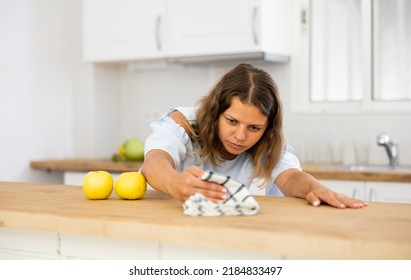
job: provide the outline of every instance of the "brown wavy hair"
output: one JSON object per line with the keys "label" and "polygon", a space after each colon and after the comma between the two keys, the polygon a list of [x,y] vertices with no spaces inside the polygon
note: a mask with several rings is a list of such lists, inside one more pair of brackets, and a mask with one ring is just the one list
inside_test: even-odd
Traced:
{"label": "brown wavy hair", "polygon": [[253,147],[245,152],[251,153],[253,170],[255,178],[265,178],[264,183],[268,182],[275,166],[278,162],[283,152],[285,144],[283,133],[283,117],[282,106],[277,86],[269,74],[261,69],[249,64],[242,63],[238,65],[222,77],[206,96],[199,101],[196,113],[197,122],[192,125],[192,135],[193,141],[197,142],[201,147],[199,154],[202,162],[209,160],[215,165],[219,165],[224,160],[223,155],[225,151],[224,147],[218,135],[218,119],[220,115],[230,107],[231,99],[236,96],[245,104],[250,104],[256,106],[268,119],[268,125],[264,133],[260,139]]}

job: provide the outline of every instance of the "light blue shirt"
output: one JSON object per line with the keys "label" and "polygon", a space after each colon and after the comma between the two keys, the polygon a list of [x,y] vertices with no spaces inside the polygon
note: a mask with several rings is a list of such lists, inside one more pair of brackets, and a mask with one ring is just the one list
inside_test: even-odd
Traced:
{"label": "light blue shirt", "polygon": [[[240,154],[235,159],[222,162],[220,166],[213,165],[210,161],[200,164],[200,159],[199,155],[193,152],[198,151],[199,147],[193,144],[188,135],[182,127],[169,117],[167,112],[160,120],[151,123],[152,133],[145,141],[145,154],[154,149],[159,149],[164,151],[170,155],[174,162],[175,169],[180,172],[191,166],[195,165],[203,170],[208,170],[229,176],[235,180],[244,184],[249,188],[253,180],[253,173],[252,160],[250,154],[246,152]],[[283,195],[274,182],[278,175],[284,171],[292,168],[302,170],[298,159],[292,152],[292,148],[287,144],[284,152],[280,160],[272,172],[271,179],[265,189],[265,194],[272,196],[281,196]],[[196,122],[195,107],[179,107],[174,109],[182,113],[190,123]]]}

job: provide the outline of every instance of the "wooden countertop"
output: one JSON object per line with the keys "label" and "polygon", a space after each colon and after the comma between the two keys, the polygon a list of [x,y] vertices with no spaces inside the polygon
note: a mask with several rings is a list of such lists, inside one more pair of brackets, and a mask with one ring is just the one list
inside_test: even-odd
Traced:
{"label": "wooden countertop", "polygon": [[117,172],[138,171],[142,165],[142,162],[135,162],[131,161],[123,162],[114,162],[109,159],[89,159],[80,158],[76,159],[61,159],[43,160],[31,161],[30,164],[32,168],[37,169],[43,169],[49,171],[57,170],[62,171],[80,171],[87,172],[91,170],[104,170],[110,172]]}
{"label": "wooden countertop", "polygon": [[[60,160],[43,160],[33,161],[30,163],[32,168],[37,169],[41,169],[50,171],[54,170],[65,171],[79,171],[84,172],[92,170],[105,170],[109,172],[122,172],[139,170],[142,165],[142,162],[114,162],[109,159],[62,159]],[[341,180],[375,181],[396,182],[411,182],[411,172],[393,171],[382,171],[374,172],[343,170],[333,169],[331,165],[309,164],[302,164],[303,170],[309,173],[318,179]]]}
{"label": "wooden countertop", "polygon": [[411,166],[410,171],[400,170],[388,170],[373,171],[351,170],[344,170],[337,166],[337,167],[327,164],[302,164],[303,170],[309,173],[317,179],[336,180],[368,181],[395,182],[411,182]]}
{"label": "wooden countertop", "polygon": [[256,199],[260,205],[260,212],[253,216],[215,217],[190,217],[183,214],[181,204],[170,196],[151,190],[142,200],[131,201],[118,199],[114,192],[108,200],[88,200],[84,195],[81,188],[58,185],[6,182],[0,182],[0,226],[6,227],[52,231],[88,235],[155,241],[169,243],[268,252],[292,257],[328,259],[411,259],[411,204],[371,203],[365,209],[337,209],[324,205],[317,207],[309,206],[305,200],[294,198],[257,196]]}

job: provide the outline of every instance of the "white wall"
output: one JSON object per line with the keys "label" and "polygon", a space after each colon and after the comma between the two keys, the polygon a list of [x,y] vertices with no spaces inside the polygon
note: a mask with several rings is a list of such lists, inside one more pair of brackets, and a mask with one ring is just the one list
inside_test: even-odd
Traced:
{"label": "white wall", "polygon": [[60,176],[49,175],[31,170],[29,166],[30,160],[54,157],[67,157],[73,155],[73,94],[76,71],[80,51],[79,36],[80,21],[79,6],[80,1],[50,0],[20,0],[16,1],[0,0],[0,163],[0,180],[30,181],[34,180],[56,182],[60,181]]}
{"label": "white wall", "polygon": [[151,131],[149,125],[150,121],[158,118],[172,107],[181,106],[194,106],[198,99],[207,92],[226,69],[225,68],[195,67],[183,68],[161,69],[145,71],[129,71],[124,67],[121,76],[122,83],[121,106],[121,134],[124,139],[135,136],[135,137],[146,138]]}
{"label": "white wall", "polygon": [[[75,157],[109,157],[124,139],[134,136],[144,138],[150,133],[148,122],[172,106],[191,106],[206,92],[229,67],[177,68],[137,71],[128,71],[126,66],[89,65],[82,62],[81,51],[81,0],[20,0],[16,1],[0,0],[0,181],[62,182],[62,174],[32,170],[29,166],[30,160]],[[371,162],[383,164],[387,162],[385,151],[374,143],[377,133],[385,130],[400,143],[400,163],[411,165],[411,145],[410,114],[322,115],[294,114],[290,109],[290,65],[286,64],[261,66],[271,73],[281,90],[285,106],[285,129],[288,141],[300,151],[301,139],[307,139],[311,150],[326,146],[328,139],[345,139],[347,147],[345,162],[350,163],[353,159],[350,143],[363,138],[368,139],[371,146]],[[322,139],[320,146],[312,139]]]}
{"label": "white wall", "polygon": [[[259,66],[268,71],[273,77],[280,89],[285,109],[284,122],[284,128],[288,142],[294,147],[301,160],[309,160],[313,159],[317,162],[329,161],[329,144],[340,140],[345,149],[344,158],[344,164],[355,164],[353,143],[364,140],[369,143],[370,151],[369,159],[372,164],[388,164],[388,158],[384,149],[376,144],[377,134],[384,131],[399,142],[400,164],[405,165],[411,165],[411,144],[411,131],[409,127],[411,120],[411,114],[398,113],[370,114],[299,114],[291,112],[290,72],[291,74],[290,64],[260,64]],[[123,69],[121,75],[122,82],[121,137],[135,136],[146,137],[150,131],[147,118],[158,115],[172,106],[192,106],[201,96],[205,95],[221,75],[230,69],[230,67],[216,67],[190,68],[152,71],[139,71],[131,72]]]}

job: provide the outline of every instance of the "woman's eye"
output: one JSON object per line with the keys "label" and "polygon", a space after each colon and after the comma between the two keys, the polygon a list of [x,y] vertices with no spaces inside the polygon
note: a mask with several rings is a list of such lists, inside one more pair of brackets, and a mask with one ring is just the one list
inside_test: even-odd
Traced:
{"label": "woman's eye", "polygon": [[227,123],[233,125],[237,123],[237,121],[236,120],[227,118],[226,121],[227,119]]}
{"label": "woman's eye", "polygon": [[258,131],[262,128],[254,126],[250,126],[250,130],[253,131],[257,132]]}

